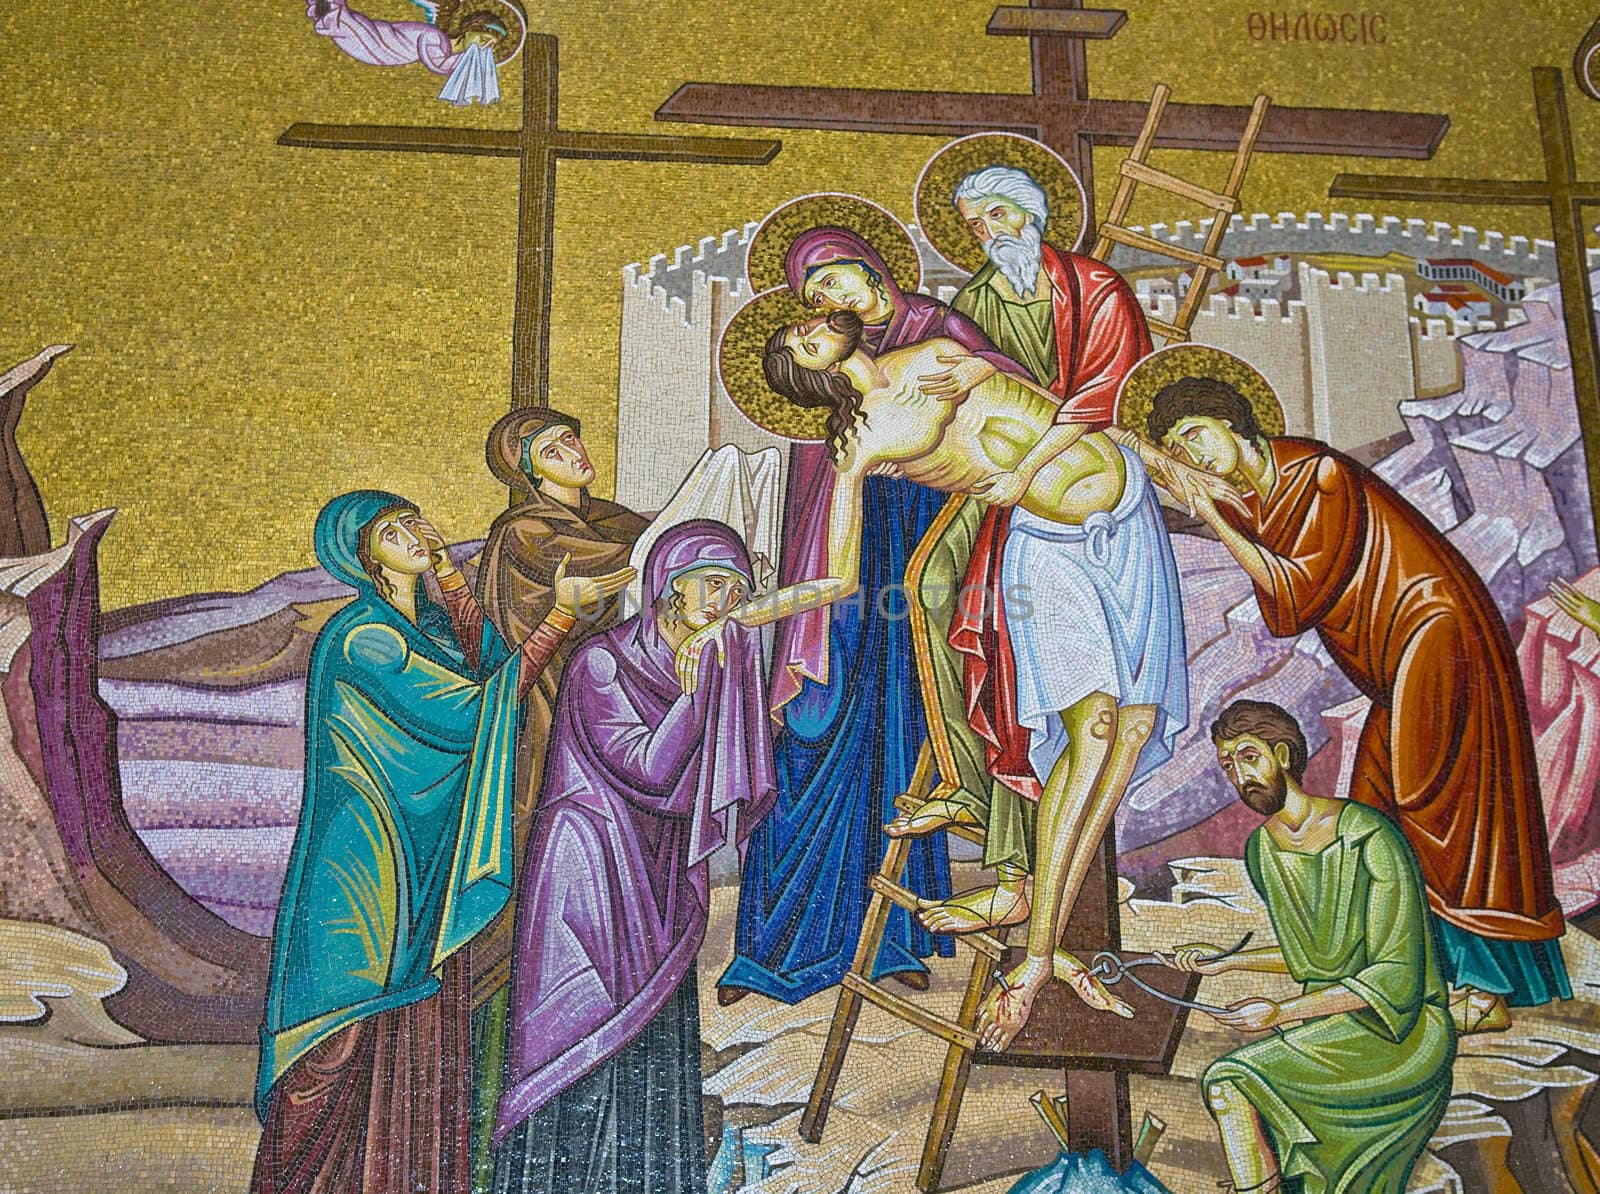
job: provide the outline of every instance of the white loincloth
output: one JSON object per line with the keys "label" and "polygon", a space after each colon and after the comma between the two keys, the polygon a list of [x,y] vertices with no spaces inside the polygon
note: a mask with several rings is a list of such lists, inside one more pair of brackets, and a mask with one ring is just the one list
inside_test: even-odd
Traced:
{"label": "white loincloth", "polygon": [[1038,780],[1044,784],[1069,742],[1060,714],[1093,692],[1107,693],[1121,706],[1146,704],[1158,707],[1157,725],[1137,764],[1133,784],[1171,757],[1176,737],[1186,728],[1189,713],[1186,651],[1177,567],[1165,524],[1143,465],[1132,450],[1121,448],[1127,468],[1123,493],[1112,513],[1097,512],[1079,527],[1052,522],[1016,507],[1012,513],[1001,565],[1006,625],[1015,659],[1018,722],[1030,731],[1029,757]]}

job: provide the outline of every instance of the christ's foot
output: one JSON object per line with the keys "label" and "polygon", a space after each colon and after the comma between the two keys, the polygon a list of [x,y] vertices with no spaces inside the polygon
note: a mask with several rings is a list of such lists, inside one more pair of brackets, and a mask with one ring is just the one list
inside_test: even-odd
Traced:
{"label": "christ's foot", "polygon": [[1053,961],[1054,976],[1069,985],[1083,1002],[1094,1009],[1113,1013],[1124,1018],[1133,1018],[1135,1013],[1130,1004],[1115,995],[1073,955],[1062,949],[1056,949]]}
{"label": "christ's foot", "polygon": [[915,812],[903,813],[885,826],[885,833],[891,837],[909,837],[921,836],[955,825],[981,827],[981,822],[963,805],[943,797],[931,797],[919,805]]}
{"label": "christ's foot", "polygon": [[1019,924],[1027,920],[1031,911],[1023,881],[971,890],[943,901],[919,900],[918,919],[929,932],[947,934],[969,933]]}
{"label": "christ's foot", "polygon": [[976,1027],[980,1048],[988,1052],[1004,1052],[1027,1023],[1038,994],[1053,977],[1049,963],[1027,958],[989,992],[980,1010]]}

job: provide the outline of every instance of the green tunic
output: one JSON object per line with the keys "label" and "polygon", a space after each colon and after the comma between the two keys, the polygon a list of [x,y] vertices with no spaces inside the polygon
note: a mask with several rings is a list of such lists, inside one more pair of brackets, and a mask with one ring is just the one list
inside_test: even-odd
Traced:
{"label": "green tunic", "polygon": [[992,264],[986,264],[954,297],[951,305],[979,325],[999,350],[1026,368],[1035,381],[1047,388],[1055,382],[1059,369],[1052,293],[1048,287],[1028,301],[1021,302],[1005,297],[999,289],[1000,273]]}
{"label": "green tunic", "polygon": [[1213,1085],[1230,1081],[1250,1100],[1269,1130],[1284,1178],[1301,1177],[1306,1194],[1402,1194],[1413,1165],[1446,1112],[1457,1039],[1435,955],[1420,872],[1406,841],[1382,813],[1352,802],[1342,807],[1335,840],[1318,853],[1300,853],[1280,847],[1262,827],[1247,840],[1246,861],[1252,882],[1264,899],[1289,971],[1309,992],[1337,983],[1362,997],[1369,1008],[1308,1021],[1235,1050],[1211,1065],[1202,1078],[1209,1096]]}

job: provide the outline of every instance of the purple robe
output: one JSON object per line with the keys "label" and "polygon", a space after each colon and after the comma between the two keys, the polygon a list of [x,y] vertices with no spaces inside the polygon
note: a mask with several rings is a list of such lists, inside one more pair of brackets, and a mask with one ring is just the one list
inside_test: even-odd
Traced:
{"label": "purple robe", "polygon": [[[572,656],[564,674],[516,915],[506,1084],[495,1128],[496,1143],[550,1099],[622,1050],[661,1009],[690,972],[705,931],[709,898],[709,856],[726,840],[726,812],[741,802],[740,827],[756,825],[776,792],[758,633],[732,622],[726,629],[724,662],[707,650],[695,694],[683,696],[674,673],[674,651],[661,637],[653,611],[648,610],[587,641]],[[700,519],[672,528],[655,543],[644,567],[644,592],[659,597],[677,575],[693,567],[716,564],[752,575],[747,551],[736,533],[721,523]]]}
{"label": "purple robe", "polygon": [[[951,338],[1004,372],[1026,373],[1016,362],[995,350],[986,334],[967,316],[930,297],[902,292],[879,254],[863,238],[844,228],[821,226],[798,235],[786,255],[785,272],[791,291],[800,296],[807,273],[820,265],[838,261],[860,261],[879,274],[897,312],[888,324],[868,325],[863,329],[862,348],[873,356],[940,336]],[[798,584],[828,575],[827,532],[834,472],[826,443],[797,443],[791,448],[779,585]],[[823,608],[795,615],[778,623],[772,697],[774,715],[801,691],[805,678],[827,684],[829,609]]]}

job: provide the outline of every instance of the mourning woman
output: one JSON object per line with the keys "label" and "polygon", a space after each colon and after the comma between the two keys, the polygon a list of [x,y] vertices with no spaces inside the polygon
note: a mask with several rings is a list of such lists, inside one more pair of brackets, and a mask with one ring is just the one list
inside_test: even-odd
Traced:
{"label": "mourning woman", "polygon": [[755,824],[775,793],[765,686],[757,632],[729,625],[721,651],[706,650],[692,693],[684,693],[675,668],[676,649],[690,634],[722,619],[745,600],[752,586],[750,561],[738,535],[722,523],[697,519],[666,531],[649,552],[642,581],[654,606],[583,643],[566,665],[516,909],[507,1072],[495,1136],[495,1192],[633,1191],[668,1194],[706,1189],[695,957],[706,929],[710,854],[725,842],[727,811],[740,802],[739,824]]}
{"label": "mourning woman", "polygon": [[[307,689],[303,806],[277,918],[256,1099],[264,1127],[252,1185],[253,1191],[465,1192],[471,1062],[466,975],[460,951],[509,898],[512,855],[510,826],[517,706],[581,609],[626,586],[631,569],[592,579],[557,576],[554,608],[518,649],[508,650],[454,568],[438,534],[412,503],[387,492],[357,491],[330,501],[315,523],[315,550],[327,572],[355,588],[355,599],[324,626],[313,647]],[[420,581],[433,570],[445,604],[432,600]]]}

